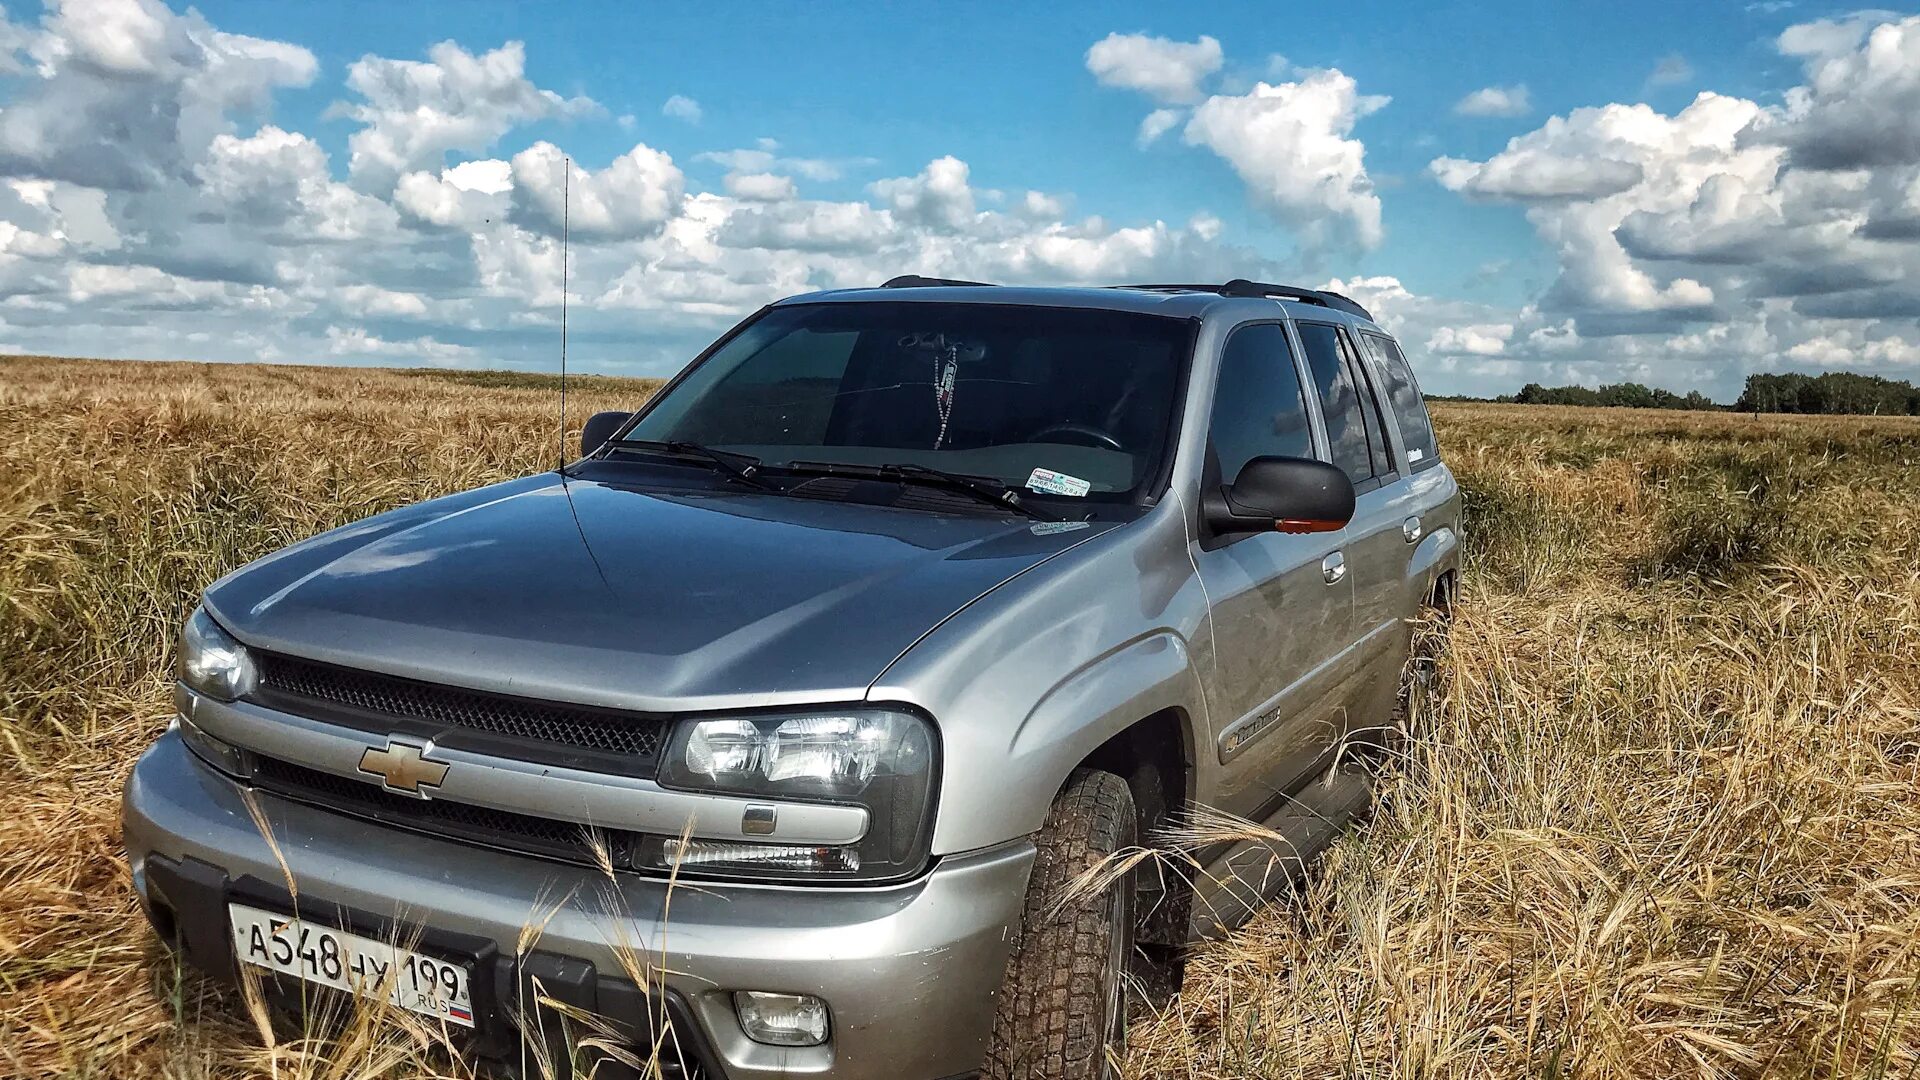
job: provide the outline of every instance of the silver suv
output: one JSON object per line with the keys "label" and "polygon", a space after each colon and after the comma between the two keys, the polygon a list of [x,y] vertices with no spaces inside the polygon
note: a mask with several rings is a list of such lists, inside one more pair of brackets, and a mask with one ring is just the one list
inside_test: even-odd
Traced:
{"label": "silver suv", "polygon": [[[182,635],[176,725],[141,757],[124,794],[134,884],[155,927],[188,961],[227,979],[251,971],[289,1001],[315,986],[370,993],[448,1026],[476,1056],[515,1057],[531,1038],[580,1040],[582,1012],[604,1016],[621,1042],[664,1040],[669,1075],[919,1080],[964,1075],[1083,1078],[1105,1074],[1125,1022],[1128,986],[1176,984],[1182,947],[1246,917],[1276,880],[1271,861],[1311,851],[1368,799],[1365,775],[1340,763],[1389,728],[1420,605],[1448,593],[1458,563],[1458,494],[1401,348],[1357,303],[1333,293],[1250,282],[1047,290],[909,278],[773,303],[729,332],[634,414],[598,414],[585,428],[581,459],[561,469],[398,509],[306,540],[234,572],[209,588]],[[1093,888],[1068,889],[1104,857],[1142,844],[1203,806],[1270,829],[1194,853],[1204,873],[1138,869]]]}

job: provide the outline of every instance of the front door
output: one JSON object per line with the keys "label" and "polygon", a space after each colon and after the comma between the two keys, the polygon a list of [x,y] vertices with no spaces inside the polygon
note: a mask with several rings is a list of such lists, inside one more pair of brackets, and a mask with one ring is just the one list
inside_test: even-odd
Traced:
{"label": "front door", "polygon": [[[1191,551],[1213,613],[1209,639],[1195,644],[1213,660],[1200,666],[1206,675],[1211,735],[1223,779],[1215,808],[1261,822],[1283,805],[1288,794],[1328,755],[1340,729],[1340,687],[1347,677],[1343,653],[1352,631],[1352,584],[1344,564],[1344,532],[1300,535],[1266,532],[1199,539]],[[1265,455],[1318,457],[1299,369],[1282,324],[1265,322],[1236,328],[1223,350],[1211,416],[1206,485],[1231,482],[1248,459]]]}

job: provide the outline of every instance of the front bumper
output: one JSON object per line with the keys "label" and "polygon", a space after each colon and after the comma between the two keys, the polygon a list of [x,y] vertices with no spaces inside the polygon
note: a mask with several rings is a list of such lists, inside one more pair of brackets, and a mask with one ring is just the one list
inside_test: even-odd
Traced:
{"label": "front bumper", "polygon": [[[171,731],[141,757],[125,788],[124,831],[136,888],[160,924],[174,923],[192,961],[225,977],[234,974],[223,901],[242,896],[264,901],[285,896],[291,872],[302,912],[329,911],[342,921],[420,930],[422,945],[481,958],[475,974],[504,999],[518,980],[537,972],[549,988],[557,982],[597,989],[587,1007],[629,1012],[647,1000],[618,976],[637,967],[652,970],[670,1015],[677,1011],[698,1029],[695,1042],[713,1069],[732,1080],[809,1076],[870,1080],[928,1080],[971,1073],[984,1057],[999,987],[1035,852],[1025,840],[943,860],[931,873],[909,884],[871,889],[698,885],[616,874],[399,831],[259,793],[252,796],[274,835],[270,846],[248,809],[244,788],[199,761]],[[731,992],[746,989],[817,995],[831,1009],[831,1042],[818,1048],[777,1048],[748,1041],[731,1007]],[[541,927],[528,956],[519,955],[523,927]]]}

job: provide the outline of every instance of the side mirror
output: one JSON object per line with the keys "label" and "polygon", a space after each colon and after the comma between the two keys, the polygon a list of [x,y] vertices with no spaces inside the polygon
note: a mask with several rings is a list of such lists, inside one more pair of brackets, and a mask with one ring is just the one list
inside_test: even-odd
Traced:
{"label": "side mirror", "polygon": [[606,444],[618,430],[632,418],[632,412],[607,411],[596,413],[586,421],[581,434],[581,456],[589,456]]}
{"label": "side mirror", "polygon": [[1280,531],[1290,533],[1332,532],[1343,528],[1354,515],[1355,495],[1351,481],[1341,468],[1316,460],[1262,455],[1247,461],[1233,482],[1207,494],[1202,503],[1207,525],[1217,533]]}

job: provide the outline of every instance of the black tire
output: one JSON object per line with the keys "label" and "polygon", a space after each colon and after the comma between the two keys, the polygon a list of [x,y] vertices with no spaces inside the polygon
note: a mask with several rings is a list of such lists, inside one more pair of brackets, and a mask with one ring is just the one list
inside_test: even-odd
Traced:
{"label": "black tire", "polygon": [[1452,610],[1452,587],[1450,579],[1437,588],[1434,598],[1421,609],[1422,625],[1416,628],[1408,658],[1404,667],[1393,713],[1389,722],[1385,747],[1394,756],[1405,754],[1422,732],[1417,729],[1412,707],[1416,693],[1424,700],[1432,693],[1439,663],[1448,647]]}
{"label": "black tire", "polygon": [[1045,823],[1035,837],[1038,853],[1027,891],[1023,915],[1000,994],[983,1080],[1096,1080],[1117,1074],[1110,1064],[1124,1046],[1127,1004],[1127,971],[1132,953],[1135,910],[1133,875],[1125,874],[1105,891],[1061,902],[1070,885],[1086,870],[1136,843],[1135,807],[1127,783],[1112,773],[1079,769],[1057,795]]}

